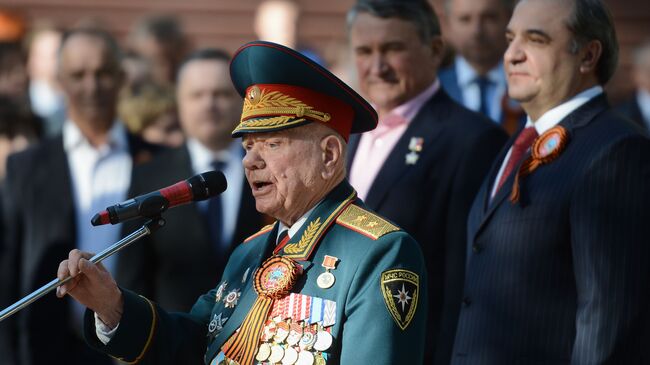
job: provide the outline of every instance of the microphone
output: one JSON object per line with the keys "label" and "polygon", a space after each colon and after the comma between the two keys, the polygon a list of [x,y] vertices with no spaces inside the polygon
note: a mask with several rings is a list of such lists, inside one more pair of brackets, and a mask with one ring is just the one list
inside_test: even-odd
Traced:
{"label": "microphone", "polygon": [[105,210],[98,213],[91,219],[91,224],[94,226],[109,224],[116,224],[133,218],[142,217],[152,218],[158,216],[169,208],[195,201],[201,201],[217,195],[226,190],[227,182],[222,172],[216,171],[208,171],[185,180],[165,188],[136,197],[109,207]]}

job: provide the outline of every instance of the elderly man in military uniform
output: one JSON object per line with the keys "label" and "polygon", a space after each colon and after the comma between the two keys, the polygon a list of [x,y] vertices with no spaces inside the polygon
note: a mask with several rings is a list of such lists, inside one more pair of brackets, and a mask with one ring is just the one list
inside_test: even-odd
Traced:
{"label": "elderly man in military uniform", "polygon": [[217,364],[397,364],[416,364],[422,361],[427,303],[425,267],[418,244],[401,229],[366,209],[346,180],[345,159],[347,140],[350,134],[372,130],[378,122],[375,112],[360,96],[326,70],[291,49],[268,42],[253,42],[242,47],[231,61],[231,75],[234,85],[245,100],[241,121],[232,134],[241,138],[246,152],[243,163],[259,211],[276,217],[275,223],[262,229],[236,248],[227,265],[221,281],[214,289],[199,298],[190,313],[168,313],[149,300],[118,286],[103,267],[89,262],[91,254],[74,250],[60,266],[58,275],[61,279],[70,275],[75,278],[57,290],[59,297],[69,294],[88,308],[84,332],[90,345],[123,361],[162,364],[194,363]]}

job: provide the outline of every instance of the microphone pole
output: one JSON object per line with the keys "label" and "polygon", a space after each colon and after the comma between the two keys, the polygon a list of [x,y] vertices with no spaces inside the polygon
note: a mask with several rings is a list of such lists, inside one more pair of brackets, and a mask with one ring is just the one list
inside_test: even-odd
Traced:
{"label": "microphone pole", "polygon": [[[150,219],[141,227],[132,233],[92,257],[89,261],[93,263],[98,263],[111,256],[126,247],[144,237],[151,234],[165,225],[165,220],[159,216]],[[62,280],[55,279],[25,297],[7,308],[0,312],[0,322],[26,307],[46,294],[58,287],[68,282],[73,277],[68,277]]]}

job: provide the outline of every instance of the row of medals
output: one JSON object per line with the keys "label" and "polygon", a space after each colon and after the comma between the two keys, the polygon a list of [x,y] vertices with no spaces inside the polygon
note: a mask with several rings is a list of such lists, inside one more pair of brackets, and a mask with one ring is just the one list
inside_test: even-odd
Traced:
{"label": "row of medals", "polygon": [[322,365],[326,364],[327,354],[323,353],[330,348],[334,339],[331,334],[319,324],[310,325],[303,322],[293,322],[289,319],[285,321],[270,320],[265,324],[261,338],[261,344],[257,353],[256,358],[258,364],[265,365],[279,364],[286,365],[310,365],[314,364],[318,365]]}

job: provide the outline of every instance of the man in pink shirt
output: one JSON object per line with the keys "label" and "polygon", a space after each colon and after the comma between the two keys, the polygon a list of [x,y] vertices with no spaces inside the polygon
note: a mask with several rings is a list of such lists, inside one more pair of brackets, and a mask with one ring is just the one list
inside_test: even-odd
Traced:
{"label": "man in pink shirt", "polygon": [[494,158],[506,140],[506,134],[488,119],[466,109],[453,101],[441,88],[436,76],[442,53],[443,45],[436,15],[426,0],[361,0],[348,12],[348,26],[362,92],[379,112],[379,125],[375,131],[351,138],[349,148],[349,176],[352,184],[369,207],[392,220],[416,238],[424,252],[429,278],[429,303],[426,363],[448,363],[461,299],[466,251],[466,221],[471,202]]}

